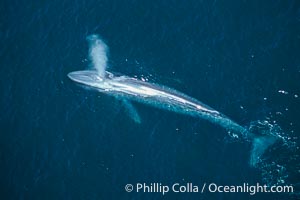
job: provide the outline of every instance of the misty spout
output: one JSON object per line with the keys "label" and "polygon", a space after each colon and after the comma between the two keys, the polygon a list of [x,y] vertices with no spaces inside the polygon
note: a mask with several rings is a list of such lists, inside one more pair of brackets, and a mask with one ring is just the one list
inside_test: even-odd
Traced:
{"label": "misty spout", "polygon": [[102,41],[98,35],[91,35],[87,37],[87,40],[89,44],[89,57],[92,65],[91,67],[96,70],[99,76],[104,78],[106,73],[105,73],[107,66],[108,58],[107,56],[108,52],[108,48],[106,44]]}

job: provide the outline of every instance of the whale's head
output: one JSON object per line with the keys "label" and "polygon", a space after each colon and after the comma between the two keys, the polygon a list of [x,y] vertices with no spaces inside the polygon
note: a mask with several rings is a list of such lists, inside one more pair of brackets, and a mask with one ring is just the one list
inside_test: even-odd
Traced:
{"label": "whale's head", "polygon": [[109,84],[110,80],[114,78],[113,74],[109,72],[106,71],[106,74],[104,78],[100,76],[99,75],[97,71],[93,70],[85,70],[83,71],[78,71],[70,72],[68,75],[69,78],[73,81],[80,84],[80,85],[85,86],[86,89],[90,88],[93,89],[108,91],[111,89],[111,85]]}
{"label": "whale's head", "polygon": [[98,75],[97,71],[87,70],[85,71],[78,71],[70,72],[68,75],[69,78],[75,82],[85,85],[90,86],[95,86],[95,84],[100,83],[104,81],[104,79]]}
{"label": "whale's head", "polygon": [[115,78],[113,74],[109,72],[106,71],[105,73],[105,77],[101,77],[96,70],[85,70],[83,71],[78,71],[70,72],[68,75],[69,78],[73,81],[80,84],[80,85],[85,86],[86,89],[96,89],[100,91],[111,91],[112,88],[111,81]]}

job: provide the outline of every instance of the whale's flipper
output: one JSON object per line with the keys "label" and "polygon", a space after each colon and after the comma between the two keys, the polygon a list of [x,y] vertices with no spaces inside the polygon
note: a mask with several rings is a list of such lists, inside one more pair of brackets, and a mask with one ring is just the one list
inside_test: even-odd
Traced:
{"label": "whale's flipper", "polygon": [[107,56],[108,52],[108,48],[106,44],[102,41],[98,35],[91,35],[87,37],[87,41],[89,42],[89,56],[92,63],[91,62],[93,68],[97,70],[98,74],[101,78],[105,78],[106,73],[105,72],[105,71],[107,67],[108,58]]}
{"label": "whale's flipper", "polygon": [[139,124],[141,123],[141,119],[137,111],[132,104],[132,103],[127,100],[123,99],[122,102],[125,108],[127,113],[134,121],[135,122]]}

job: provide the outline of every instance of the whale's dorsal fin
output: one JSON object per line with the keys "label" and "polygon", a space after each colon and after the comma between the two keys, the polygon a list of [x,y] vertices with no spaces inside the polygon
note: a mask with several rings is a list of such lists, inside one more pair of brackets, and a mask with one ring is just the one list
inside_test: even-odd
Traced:
{"label": "whale's dorsal fin", "polygon": [[141,119],[137,111],[130,101],[123,99],[121,100],[125,108],[126,112],[134,121],[135,122],[139,124],[141,123]]}

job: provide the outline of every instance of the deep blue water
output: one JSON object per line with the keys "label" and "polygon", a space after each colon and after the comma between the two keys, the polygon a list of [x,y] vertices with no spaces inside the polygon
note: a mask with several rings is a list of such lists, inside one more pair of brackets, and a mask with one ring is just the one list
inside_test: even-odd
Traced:
{"label": "deep blue water", "polygon": [[[249,183],[292,185],[299,191],[300,174],[299,141],[300,125],[299,121],[300,99],[300,5],[298,0],[246,1],[115,1],[37,1],[2,1],[0,8],[0,60],[1,88],[0,111],[1,136],[0,141],[1,199],[161,199],[162,193],[125,193],[124,184],[138,182],[172,184],[176,182],[184,184],[191,182],[196,185],[213,182],[225,185],[238,185],[244,182]],[[126,114],[120,102],[111,97],[81,88],[68,79],[67,74],[72,71],[87,69],[89,65],[86,37],[91,34],[100,34],[110,48],[109,62],[110,70],[133,76],[148,78],[150,82],[167,85],[198,99],[225,114],[243,126],[248,126],[252,121],[263,120],[281,127],[282,131],[275,132],[285,140],[276,144],[265,153],[264,160],[256,167],[249,166],[250,143],[232,140],[225,130],[209,122],[135,103],[142,119],[141,125],[133,122]],[[168,193],[163,197],[170,199],[292,199],[298,196],[287,194],[265,194],[207,193]]]}

